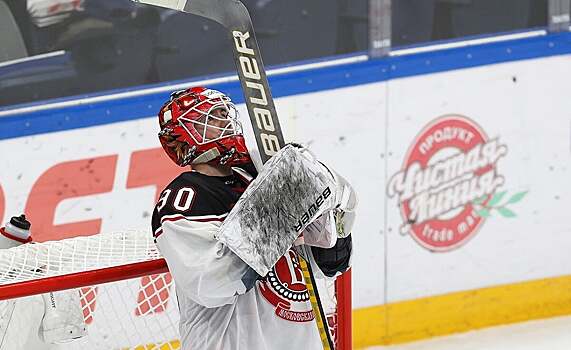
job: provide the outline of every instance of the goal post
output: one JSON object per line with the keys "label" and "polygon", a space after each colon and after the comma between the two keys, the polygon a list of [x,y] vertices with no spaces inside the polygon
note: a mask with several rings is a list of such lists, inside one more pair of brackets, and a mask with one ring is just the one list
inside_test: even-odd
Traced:
{"label": "goal post", "polygon": [[334,280],[334,293],[335,303],[333,313],[328,315],[328,319],[330,330],[333,328],[336,333],[335,338],[335,345],[337,350],[349,350],[353,349],[352,342],[352,272],[350,269]]}
{"label": "goal post", "polygon": [[0,285],[0,300],[4,300],[27,296],[76,288],[87,287],[97,284],[114,282],[122,280],[169,272],[164,257],[160,259],[117,266],[111,267],[107,267],[93,270],[37,279]]}
{"label": "goal post", "polygon": [[[174,282],[163,259],[156,248],[151,233],[146,231],[126,231],[38,243],[31,243],[0,251],[0,349],[17,350],[17,346],[2,347],[1,342],[16,341],[9,336],[16,333],[1,334],[10,327],[11,317],[15,311],[21,315],[33,311],[26,306],[35,295],[62,290],[76,289],[79,294],[82,311],[87,328],[87,336],[66,344],[59,344],[57,349],[155,349],[174,350],[180,348],[178,326],[179,316],[175,293]],[[328,325],[336,344],[336,349],[345,350],[351,349],[351,300],[350,271],[335,280],[318,282],[318,287],[323,301]],[[14,327],[25,327],[22,322]]]}

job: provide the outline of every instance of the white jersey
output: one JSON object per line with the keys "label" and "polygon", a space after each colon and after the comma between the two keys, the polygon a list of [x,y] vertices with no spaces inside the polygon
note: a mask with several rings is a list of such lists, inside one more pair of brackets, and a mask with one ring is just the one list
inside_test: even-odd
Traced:
{"label": "white jersey", "polygon": [[[244,350],[281,349],[321,349],[322,345],[296,251],[292,250],[282,257],[268,275],[261,278],[235,254],[214,238],[225,217],[247,185],[247,181],[236,175],[225,177],[211,177],[194,172],[181,173],[163,192],[153,214],[153,229],[158,248],[166,260],[175,282],[180,312],[180,329],[182,350],[199,349],[209,350],[230,349]],[[339,265],[346,270],[349,259],[348,255]],[[319,271],[318,264],[310,257],[314,271]]]}

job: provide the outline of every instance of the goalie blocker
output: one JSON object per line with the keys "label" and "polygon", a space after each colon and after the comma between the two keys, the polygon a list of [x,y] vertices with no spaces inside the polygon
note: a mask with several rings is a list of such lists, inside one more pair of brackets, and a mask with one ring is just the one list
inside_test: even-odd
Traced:
{"label": "goalie blocker", "polygon": [[[258,176],[249,186],[226,218],[216,237],[221,242],[229,248],[260,275],[265,276],[282,256],[296,243],[303,243],[324,248],[329,248],[335,245],[337,237],[345,237],[351,232],[357,200],[353,190],[346,180],[323,165],[306,149],[298,145],[290,144],[283,148],[267,162]],[[304,237],[299,239],[300,233],[306,229]],[[308,228],[318,217],[320,220]]]}

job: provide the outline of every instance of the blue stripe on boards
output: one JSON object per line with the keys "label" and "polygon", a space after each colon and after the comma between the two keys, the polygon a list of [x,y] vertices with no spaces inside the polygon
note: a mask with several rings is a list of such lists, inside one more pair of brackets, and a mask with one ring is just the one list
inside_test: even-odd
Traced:
{"label": "blue stripe on boards", "polygon": [[[568,54],[571,54],[571,33],[565,32],[529,38],[490,43],[376,59],[359,62],[276,75],[269,78],[273,97],[281,97],[377,82],[395,79],[508,62]],[[154,116],[169,96],[169,92],[161,92],[117,99],[112,99],[89,103],[79,103],[68,107],[45,109],[0,117],[0,140],[51,132],[61,131],[145,118]],[[243,96],[238,81],[209,85],[209,87],[226,92],[237,103],[243,103]],[[59,101],[81,101],[86,95],[73,98],[60,99]],[[173,81],[166,84],[152,85],[156,87],[172,85]],[[192,86],[197,80],[188,80],[188,85]],[[134,91],[133,88],[114,92]],[[314,62],[326,62],[322,59]],[[150,87],[146,85],[138,90]]]}

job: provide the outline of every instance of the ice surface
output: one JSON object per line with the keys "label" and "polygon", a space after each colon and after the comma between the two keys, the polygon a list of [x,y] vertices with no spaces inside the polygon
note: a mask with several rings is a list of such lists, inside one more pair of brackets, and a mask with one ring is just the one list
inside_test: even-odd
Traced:
{"label": "ice surface", "polygon": [[370,347],[365,350],[501,350],[571,350],[571,316],[542,320],[538,320],[483,329],[475,331],[400,345]]}

